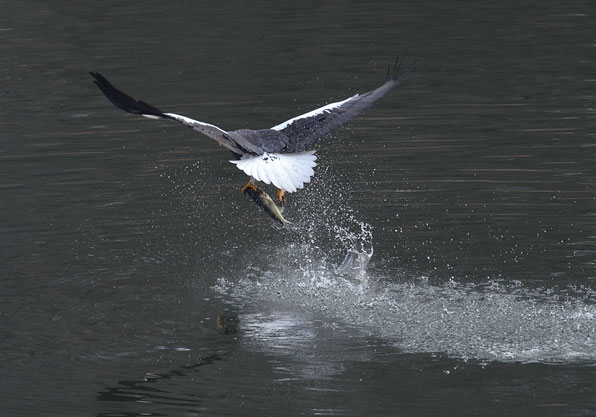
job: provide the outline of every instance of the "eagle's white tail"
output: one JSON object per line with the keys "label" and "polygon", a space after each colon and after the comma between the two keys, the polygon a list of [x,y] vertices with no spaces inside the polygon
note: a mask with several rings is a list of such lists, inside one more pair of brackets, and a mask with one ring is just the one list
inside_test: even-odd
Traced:
{"label": "eagle's white tail", "polygon": [[313,151],[287,154],[273,153],[265,153],[261,155],[253,155],[245,154],[240,160],[230,161],[247,174],[258,181],[268,184],[272,183],[277,187],[287,192],[293,192],[304,187],[304,184],[309,182],[314,173],[315,162],[317,158]]}

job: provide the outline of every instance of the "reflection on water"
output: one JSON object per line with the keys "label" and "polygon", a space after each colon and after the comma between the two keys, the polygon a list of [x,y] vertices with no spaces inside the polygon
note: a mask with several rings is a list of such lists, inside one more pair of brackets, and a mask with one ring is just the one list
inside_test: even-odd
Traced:
{"label": "reflection on water", "polygon": [[303,380],[315,380],[329,378],[342,372],[346,363],[359,360],[369,360],[371,356],[363,352],[346,353],[339,361],[335,355],[324,348],[325,339],[329,334],[328,324],[316,319],[312,316],[303,312],[294,313],[274,310],[256,313],[247,313],[240,316],[243,342],[248,349],[253,349],[259,352],[265,352],[276,357],[280,364],[275,367],[278,382],[290,379]]}
{"label": "reflection on water", "polygon": [[[101,402],[116,403],[126,403],[129,415],[158,415],[156,411],[163,407],[166,412],[170,407],[195,409],[201,407],[201,403],[204,398],[213,398],[213,396],[204,395],[198,395],[194,392],[182,393],[177,390],[169,390],[159,382],[177,378],[183,378],[190,373],[196,372],[200,367],[211,364],[224,358],[220,355],[212,355],[208,357],[202,358],[200,362],[163,373],[156,374],[148,373],[140,380],[118,381],[116,386],[106,388],[98,393],[97,399]],[[108,412],[99,412],[97,416],[114,416],[120,413]],[[135,408],[130,408],[130,403],[135,404]],[[148,409],[154,410],[150,413],[146,413]]]}

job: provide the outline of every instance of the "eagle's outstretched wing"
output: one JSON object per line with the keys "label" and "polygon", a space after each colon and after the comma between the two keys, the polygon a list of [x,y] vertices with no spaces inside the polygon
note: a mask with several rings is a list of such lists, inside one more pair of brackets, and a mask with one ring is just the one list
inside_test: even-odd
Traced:
{"label": "eagle's outstretched wing", "polygon": [[233,138],[234,134],[226,131],[214,125],[198,121],[185,116],[172,113],[165,113],[153,106],[143,101],[135,99],[123,92],[117,89],[103,76],[96,72],[89,72],[95,79],[95,83],[109,100],[117,107],[127,112],[141,115],[148,118],[158,119],[159,118],[175,120],[215,140],[236,154],[242,154],[244,153]]}
{"label": "eagle's outstretched wing", "polygon": [[293,118],[271,128],[282,133],[290,139],[287,145],[283,148],[282,152],[298,152],[306,149],[328,134],[364,112],[368,108],[372,106],[390,91],[399,85],[404,75],[414,69],[415,61],[405,66],[403,60],[396,59],[395,64],[389,68],[385,83],[376,89],[363,94],[357,94],[345,100],[329,104],[299,116]]}

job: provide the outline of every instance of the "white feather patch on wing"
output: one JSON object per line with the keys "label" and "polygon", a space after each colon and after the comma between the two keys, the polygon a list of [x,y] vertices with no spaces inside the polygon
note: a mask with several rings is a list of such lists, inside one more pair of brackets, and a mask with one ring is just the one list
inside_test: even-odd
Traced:
{"label": "white feather patch on wing", "polygon": [[[203,122],[184,116],[173,113],[165,113],[165,115],[170,117],[186,125],[191,127],[202,126],[212,128],[223,133],[227,133],[224,130],[215,125]],[[147,114],[143,116],[148,117]]]}
{"label": "white feather patch on wing", "polygon": [[271,129],[279,131],[282,130],[297,120],[304,119],[321,114],[322,113],[329,112],[335,109],[340,107],[351,100],[359,96],[358,94],[357,94],[342,101],[331,103],[306,113],[290,119],[286,121],[271,128]]}
{"label": "white feather patch on wing", "polygon": [[309,182],[314,173],[313,169],[316,165],[316,156],[313,151],[287,154],[273,153],[265,153],[261,155],[252,155],[246,154],[239,160],[230,161],[252,178],[267,184],[273,184],[277,187],[287,192],[294,192],[298,189],[302,189],[305,183]]}

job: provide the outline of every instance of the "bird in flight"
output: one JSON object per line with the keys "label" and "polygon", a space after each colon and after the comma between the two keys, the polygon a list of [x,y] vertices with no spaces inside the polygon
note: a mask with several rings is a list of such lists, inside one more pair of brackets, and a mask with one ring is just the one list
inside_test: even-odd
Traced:
{"label": "bird in flight", "polygon": [[177,121],[213,139],[232,152],[234,159],[230,161],[250,177],[248,183],[242,188],[242,192],[247,193],[272,216],[284,224],[269,208],[271,204],[263,205],[255,196],[267,195],[254,183],[258,181],[277,187],[277,204],[282,208],[286,202],[285,193],[291,193],[303,188],[305,183],[310,182],[316,163],[315,151],[310,148],[321,139],[359,115],[377,102],[390,91],[399,85],[405,73],[413,69],[415,62],[405,66],[403,60],[396,59],[394,66],[389,66],[385,82],[377,88],[362,94],[356,94],[344,100],[328,104],[267,129],[243,129],[228,131],[214,125],[196,120],[174,113],[165,113],[144,101],[135,99],[114,87],[104,76],[97,72],[91,72],[95,83],[109,100],[117,107],[127,112],[153,119],[168,119]]}

